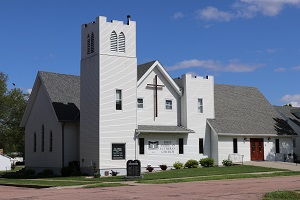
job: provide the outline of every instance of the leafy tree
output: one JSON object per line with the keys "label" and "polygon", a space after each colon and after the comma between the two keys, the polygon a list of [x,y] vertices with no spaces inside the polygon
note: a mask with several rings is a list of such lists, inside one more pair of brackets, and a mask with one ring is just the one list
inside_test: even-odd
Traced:
{"label": "leafy tree", "polygon": [[293,107],[291,103],[287,104],[283,105],[286,106]]}
{"label": "leafy tree", "polygon": [[9,90],[7,88],[7,84],[8,76],[2,72],[0,72],[0,148],[4,148],[6,153],[11,152],[19,152],[24,153],[24,149],[25,137],[24,129],[21,129],[19,126],[21,120],[27,103],[25,99],[25,96],[22,91],[18,88],[13,89]]}

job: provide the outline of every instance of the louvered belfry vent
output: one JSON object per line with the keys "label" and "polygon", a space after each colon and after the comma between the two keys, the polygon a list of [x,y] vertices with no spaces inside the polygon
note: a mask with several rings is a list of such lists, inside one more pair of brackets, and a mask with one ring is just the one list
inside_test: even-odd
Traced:
{"label": "louvered belfry vent", "polygon": [[91,47],[90,49],[91,43],[90,35],[88,33],[87,38],[87,54],[90,54],[91,52]]}
{"label": "louvered belfry vent", "polygon": [[117,40],[117,35],[115,31],[114,30],[111,34],[110,40],[111,44],[111,51],[113,52],[117,52],[118,50],[117,45],[118,47]]}
{"label": "louvered belfry vent", "polygon": [[119,52],[120,52],[124,53],[125,51],[125,36],[123,32],[122,31],[119,35],[118,42],[118,48]]}
{"label": "louvered belfry vent", "polygon": [[90,52],[93,53],[94,53],[94,35],[92,31],[91,36],[91,47]]}

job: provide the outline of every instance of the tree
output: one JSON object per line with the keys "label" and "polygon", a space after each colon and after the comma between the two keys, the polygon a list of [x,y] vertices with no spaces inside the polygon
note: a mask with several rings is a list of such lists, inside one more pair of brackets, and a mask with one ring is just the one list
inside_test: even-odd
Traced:
{"label": "tree", "polygon": [[283,105],[286,106],[293,107],[291,103],[287,104]]}
{"label": "tree", "polygon": [[19,152],[24,153],[25,133],[23,128],[22,130],[19,126],[21,120],[27,103],[25,99],[25,94],[18,88],[13,89],[9,90],[7,88],[7,84],[8,76],[1,72],[0,73],[0,148],[4,148],[6,153],[11,152]]}

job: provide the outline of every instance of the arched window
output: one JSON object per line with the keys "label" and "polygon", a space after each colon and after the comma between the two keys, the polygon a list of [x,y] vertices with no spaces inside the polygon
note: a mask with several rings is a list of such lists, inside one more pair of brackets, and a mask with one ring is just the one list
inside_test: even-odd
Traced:
{"label": "arched window", "polygon": [[44,152],[44,135],[45,137],[44,132],[44,125],[42,125],[42,129],[41,142],[41,151]]}
{"label": "arched window", "polygon": [[94,53],[94,35],[92,31],[91,36],[91,50],[90,48],[91,53]]}
{"label": "arched window", "polygon": [[125,50],[125,36],[123,32],[122,31],[119,35],[118,42],[118,50],[119,52],[123,52],[124,54]]}
{"label": "arched window", "polygon": [[52,152],[53,146],[53,138],[52,131],[50,131],[49,144],[49,152]]}
{"label": "arched window", "polygon": [[36,152],[36,148],[37,144],[36,141],[37,137],[36,136],[36,132],[34,132],[34,136],[33,147],[33,151]]}
{"label": "arched window", "polygon": [[87,40],[87,54],[90,54],[91,52],[91,48],[90,50],[91,45],[91,41],[90,36],[88,33]]}
{"label": "arched window", "polygon": [[118,45],[117,42],[117,35],[115,31],[114,30],[111,34],[110,40],[111,48],[112,53],[113,52],[117,52],[118,51],[117,46]]}

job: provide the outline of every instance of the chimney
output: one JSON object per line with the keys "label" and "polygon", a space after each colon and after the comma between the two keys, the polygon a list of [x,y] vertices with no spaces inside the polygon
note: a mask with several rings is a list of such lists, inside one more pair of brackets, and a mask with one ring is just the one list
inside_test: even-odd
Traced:
{"label": "chimney", "polygon": [[130,15],[127,15],[127,25],[129,25],[130,19]]}

